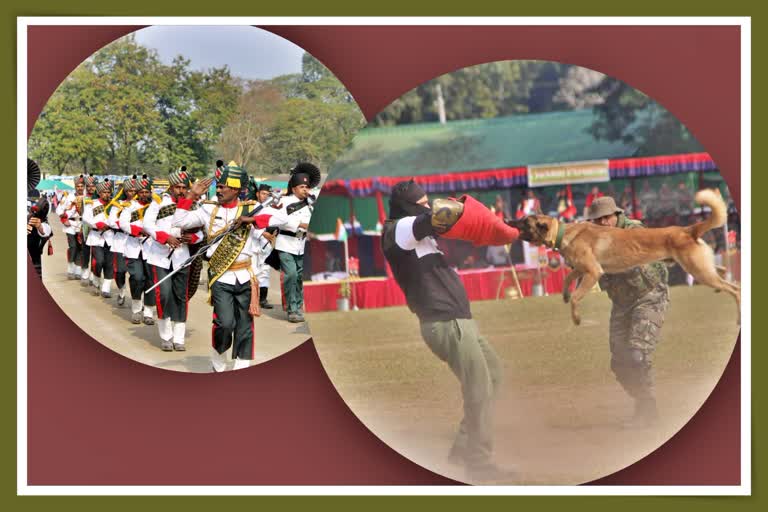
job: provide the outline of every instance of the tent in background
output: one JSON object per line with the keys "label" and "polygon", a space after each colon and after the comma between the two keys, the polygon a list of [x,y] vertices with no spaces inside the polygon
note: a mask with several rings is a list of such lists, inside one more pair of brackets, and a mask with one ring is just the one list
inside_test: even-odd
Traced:
{"label": "tent in background", "polygon": [[38,184],[36,188],[37,190],[46,191],[58,190],[67,191],[74,190],[74,188],[66,183],[62,181],[57,180],[45,179]]}

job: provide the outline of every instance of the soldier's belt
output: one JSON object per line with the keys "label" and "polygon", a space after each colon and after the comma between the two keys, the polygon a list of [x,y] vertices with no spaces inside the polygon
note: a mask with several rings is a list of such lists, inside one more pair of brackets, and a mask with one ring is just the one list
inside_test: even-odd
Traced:
{"label": "soldier's belt", "polygon": [[278,234],[297,238],[298,239],[302,239],[306,236],[306,232],[297,233],[290,231],[286,231],[280,230]]}
{"label": "soldier's belt", "polygon": [[235,262],[226,270],[230,271],[233,271],[251,268],[252,262],[251,258],[248,258],[247,260]]}

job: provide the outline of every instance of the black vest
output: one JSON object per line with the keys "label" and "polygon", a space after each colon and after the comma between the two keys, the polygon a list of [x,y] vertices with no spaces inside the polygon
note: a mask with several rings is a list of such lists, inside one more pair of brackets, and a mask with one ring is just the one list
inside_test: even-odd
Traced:
{"label": "black vest", "polygon": [[387,220],[383,228],[382,243],[383,252],[392,270],[396,281],[405,295],[409,309],[416,314],[421,322],[447,321],[459,318],[470,319],[471,315],[469,304],[465,289],[458,275],[447,263],[442,253],[431,253],[418,257],[415,250],[404,250],[395,243],[395,227],[398,220]]}

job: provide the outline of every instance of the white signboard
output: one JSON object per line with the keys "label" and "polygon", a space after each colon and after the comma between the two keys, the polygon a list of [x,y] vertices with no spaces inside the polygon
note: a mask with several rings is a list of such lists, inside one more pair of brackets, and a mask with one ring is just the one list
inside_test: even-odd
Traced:
{"label": "white signboard", "polygon": [[575,162],[535,165],[531,165],[527,167],[528,180],[528,187],[538,187],[597,182],[606,182],[610,180],[609,168],[609,164],[608,160]]}

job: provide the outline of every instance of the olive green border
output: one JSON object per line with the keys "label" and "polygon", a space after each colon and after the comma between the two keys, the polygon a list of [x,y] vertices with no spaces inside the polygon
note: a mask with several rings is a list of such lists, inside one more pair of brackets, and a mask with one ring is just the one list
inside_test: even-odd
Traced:
{"label": "olive green border", "polygon": [[[765,507],[759,475],[766,453],[761,437],[765,432],[765,412],[758,400],[766,386],[765,372],[754,372],[753,395],[758,398],[753,409],[753,497],[446,497],[48,497],[16,497],[15,346],[15,280],[3,288],[9,293],[0,297],[3,324],[7,328],[4,344],[7,350],[0,385],[5,415],[2,423],[0,505],[5,510],[58,510],[69,508],[80,510],[134,510],[139,507],[211,510],[236,507],[267,510],[302,509],[391,511],[394,507],[452,509],[472,507],[525,510],[555,509],[623,512],[694,508],[698,511]],[[5,121],[1,127],[0,147],[8,162],[15,161],[15,118],[16,16],[106,15],[117,16],[182,15],[195,16],[332,16],[393,16],[397,15],[452,16],[504,15],[511,16],[692,16],[751,16],[746,1],[719,2],[650,0],[641,3],[598,0],[587,2],[552,0],[544,3],[499,1],[462,3],[453,6],[444,1],[389,0],[385,2],[339,1],[330,2],[299,0],[288,2],[233,2],[221,0],[214,3],[185,0],[106,2],[102,0],[71,0],[54,5],[38,0],[12,0],[4,2],[2,64],[6,79],[1,82]],[[765,62],[755,50],[766,46],[761,16],[752,16],[753,62]],[[13,250],[0,252],[0,261],[7,275],[15,275],[15,245]],[[757,340],[752,346],[752,359],[759,363],[766,361],[766,347]],[[766,172],[752,176],[753,190],[766,190]],[[753,111],[764,112],[765,102],[760,94],[762,88],[756,88]],[[753,83],[760,84],[766,68],[758,65],[752,69]],[[758,116],[754,116],[758,122],[753,126],[755,141],[766,131]],[[755,264],[753,283],[763,282],[765,271]],[[754,243],[758,255],[765,250],[765,243],[759,236]],[[765,158],[758,154],[751,166],[758,170]],[[753,299],[758,307],[765,302],[759,295]],[[759,340],[759,332],[752,339]]]}

